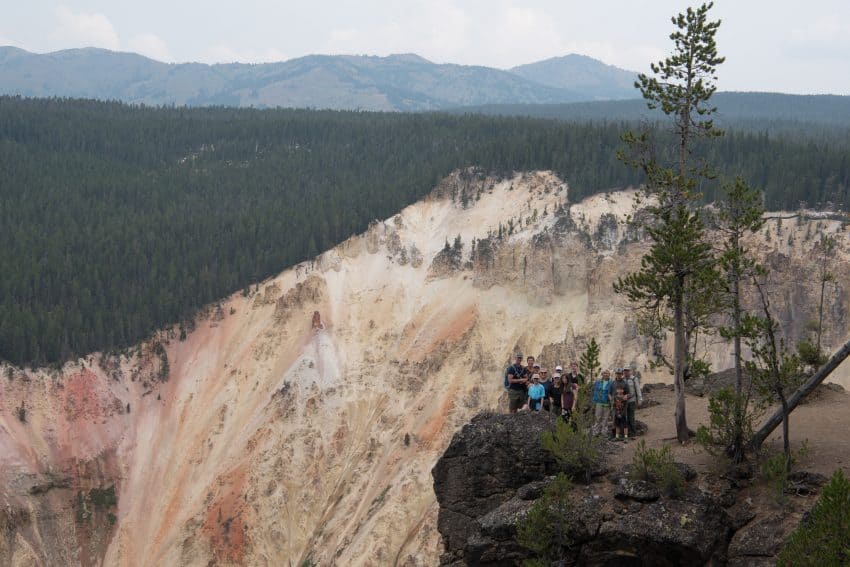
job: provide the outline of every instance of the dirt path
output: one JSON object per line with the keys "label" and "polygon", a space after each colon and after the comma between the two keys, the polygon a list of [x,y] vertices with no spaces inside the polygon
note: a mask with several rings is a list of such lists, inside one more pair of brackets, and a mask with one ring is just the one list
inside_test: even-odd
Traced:
{"label": "dirt path", "polygon": [[[799,468],[829,476],[838,468],[843,468],[846,474],[850,474],[850,393],[833,386],[820,388],[809,401],[796,409],[790,416],[792,449],[797,450],[804,440],[808,440],[809,453],[798,464]],[[673,391],[667,386],[655,386],[644,398],[658,401],[659,405],[637,409],[636,418],[649,426],[644,438],[649,446],[656,448],[669,445],[679,461],[687,463],[700,472],[708,472],[716,467],[716,460],[697,445],[682,446],[676,442],[673,414],[675,401]],[[687,424],[693,429],[708,422],[708,398],[688,395],[686,399]],[[768,439],[764,447],[772,454],[782,450],[781,426]],[[614,462],[623,463],[631,461],[637,442],[623,445]]]}

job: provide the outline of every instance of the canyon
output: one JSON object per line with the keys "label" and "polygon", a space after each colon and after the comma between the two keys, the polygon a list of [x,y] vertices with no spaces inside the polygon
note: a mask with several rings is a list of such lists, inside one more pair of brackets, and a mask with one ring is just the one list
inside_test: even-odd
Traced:
{"label": "canyon", "polygon": [[[175,326],[122,353],[96,353],[58,368],[29,369],[0,364],[0,565],[433,565],[442,553],[431,470],[457,431],[481,410],[505,411],[502,372],[515,350],[534,355],[550,368],[577,358],[591,337],[600,343],[604,367],[635,363],[647,381],[671,381],[666,372],[649,368],[655,344],[641,335],[630,304],[611,289],[616,278],[638,268],[649,245],[633,223],[635,191],[604,192],[577,203],[569,202],[569,185],[549,172],[520,173],[502,180],[469,168],[445,177],[428,197],[316,257],[211,305],[187,329]],[[815,260],[819,235],[828,233],[837,242],[830,266],[835,282],[826,287],[823,342],[827,351],[850,338],[850,234],[841,218],[823,214],[772,213],[763,230],[747,243],[774,273],[771,285],[777,315],[791,344],[808,335],[817,313],[820,291]],[[716,370],[731,367],[731,348],[717,337],[706,337],[702,351]],[[845,362],[829,380],[850,388],[850,363]]]}

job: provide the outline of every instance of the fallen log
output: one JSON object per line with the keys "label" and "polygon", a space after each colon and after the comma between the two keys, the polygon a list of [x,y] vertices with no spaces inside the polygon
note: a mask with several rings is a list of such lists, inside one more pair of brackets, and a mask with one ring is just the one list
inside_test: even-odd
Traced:
{"label": "fallen log", "polygon": [[[797,406],[806,397],[820,384],[850,355],[850,341],[847,341],[839,350],[835,352],[829,360],[814,373],[808,381],[797,389],[788,399],[788,411],[789,415]],[[783,417],[782,409],[778,408],[752,437],[750,443],[750,449],[758,450],[768,436],[781,424]]]}

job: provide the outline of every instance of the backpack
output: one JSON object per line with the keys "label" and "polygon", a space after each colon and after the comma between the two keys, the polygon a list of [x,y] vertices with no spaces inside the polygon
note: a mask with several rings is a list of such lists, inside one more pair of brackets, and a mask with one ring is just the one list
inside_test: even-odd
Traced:
{"label": "backpack", "polygon": [[509,390],[510,383],[508,378],[508,374],[514,369],[514,376],[521,375],[522,373],[522,367],[518,368],[517,369],[516,364],[512,364],[505,370],[504,377],[504,388]]}

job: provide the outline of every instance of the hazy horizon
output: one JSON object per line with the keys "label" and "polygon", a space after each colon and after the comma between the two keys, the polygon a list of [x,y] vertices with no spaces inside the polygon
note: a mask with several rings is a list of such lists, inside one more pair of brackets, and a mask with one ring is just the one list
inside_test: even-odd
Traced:
{"label": "hazy horizon", "polygon": [[[105,0],[36,0],[11,6],[0,25],[0,43],[39,53],[89,46],[140,54],[162,62],[257,63],[288,60],[312,54],[385,56],[412,52],[432,62],[484,66],[503,69],[576,52],[629,71],[646,72],[650,63],[666,57],[670,49],[671,17],[689,4],[673,0],[614,1],[598,5],[572,1],[529,0],[520,4],[510,0],[443,0],[400,2],[385,0],[320,0],[309,4],[255,0],[236,5],[221,0],[178,2],[116,3]],[[722,0],[712,10],[712,18],[723,20],[717,39],[720,54],[728,58],[719,70],[718,88],[725,91],[782,92],[792,94],[850,94],[850,5],[836,0],[812,0],[802,10],[799,3],[783,0],[765,6],[760,3],[732,3]]]}

